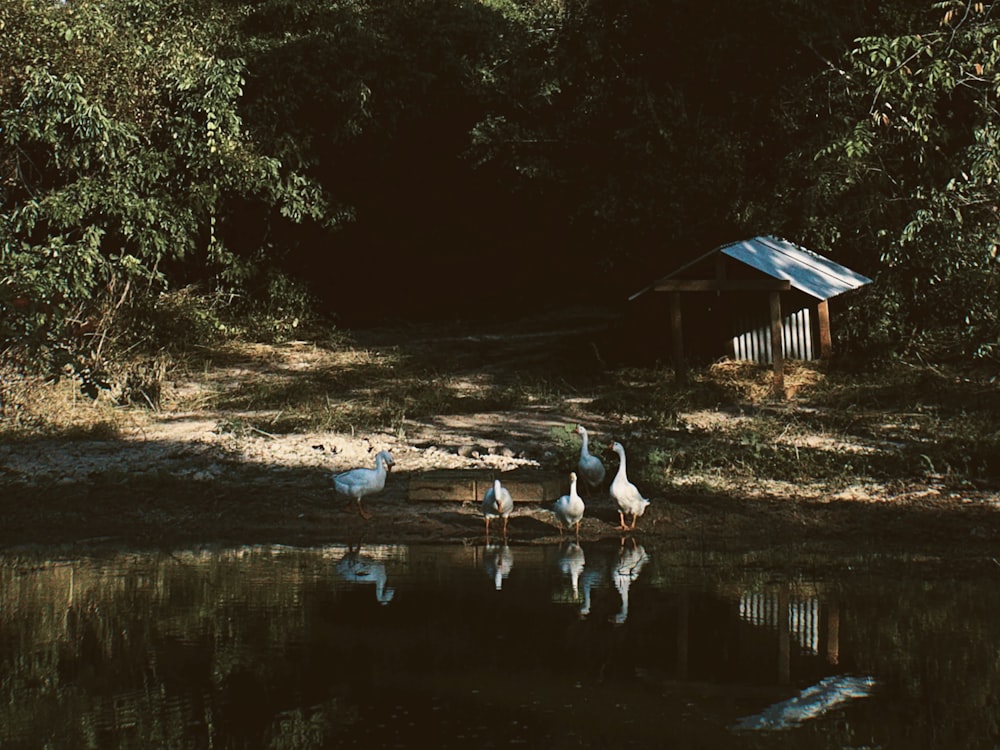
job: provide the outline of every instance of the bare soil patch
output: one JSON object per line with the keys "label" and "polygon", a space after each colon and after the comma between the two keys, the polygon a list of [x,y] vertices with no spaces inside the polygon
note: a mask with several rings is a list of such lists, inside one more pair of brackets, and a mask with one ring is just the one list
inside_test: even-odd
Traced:
{"label": "bare soil patch", "polygon": [[[692,403],[658,390],[655,378],[609,367],[603,351],[608,318],[578,313],[486,326],[399,326],[354,332],[349,343],[333,348],[312,342],[232,346],[212,352],[197,369],[175,369],[164,384],[159,410],[116,407],[117,433],[101,439],[8,435],[0,447],[0,545],[99,543],[134,546],[199,544],[482,541],[484,527],[477,504],[410,500],[409,481],[433,470],[472,471],[503,478],[513,472],[565,477],[571,469],[578,444],[568,431],[583,422],[613,474],[613,453],[600,447],[615,439],[636,450],[636,470],[629,475],[654,501],[635,534],[675,544],[738,548],[790,544],[839,551],[919,546],[989,555],[1000,533],[1000,496],[993,481],[935,473],[938,467],[884,477],[849,470],[814,478],[757,477],[741,455],[778,449],[801,456],[889,455],[926,436],[830,428],[860,417],[859,404],[815,405],[804,388],[784,402]],[[390,449],[397,463],[382,494],[365,502],[373,518],[365,522],[332,492],[332,473],[372,463],[375,450]],[[509,527],[512,544],[557,540],[559,531],[540,505],[520,502]],[[588,539],[616,535],[617,514],[605,494],[590,497],[581,536]],[[732,461],[699,466],[679,461],[697,440],[732,446]],[[331,429],[289,428],[289,418],[328,408]],[[770,423],[790,426],[763,442],[756,421],[765,410]],[[361,407],[382,409],[382,423],[374,427],[362,417]],[[889,408],[879,424],[905,423],[907,417]],[[659,409],[671,414],[658,428],[648,414]]]}

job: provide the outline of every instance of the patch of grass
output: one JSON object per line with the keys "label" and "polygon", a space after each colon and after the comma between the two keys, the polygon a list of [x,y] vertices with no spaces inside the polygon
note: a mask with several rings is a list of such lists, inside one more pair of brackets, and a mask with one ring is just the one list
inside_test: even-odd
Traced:
{"label": "patch of grass", "polygon": [[[449,328],[447,340],[437,341],[432,332],[376,333],[365,348],[338,331],[312,341],[251,342],[236,336],[202,345],[191,344],[180,354],[155,353],[123,358],[114,373],[115,386],[96,402],[83,397],[70,380],[42,390],[43,381],[25,381],[10,394],[12,379],[4,377],[2,435],[24,430],[112,435],[135,408],[213,409],[222,413],[218,430],[241,436],[255,433],[406,431],[407,420],[544,407],[570,414],[582,407],[606,419],[628,451],[630,475],[643,486],[660,492],[682,477],[688,487],[704,476],[707,487],[717,480],[849,484],[860,480],[995,481],[1000,473],[1000,392],[997,381],[936,367],[918,367],[900,363],[851,373],[812,363],[787,362],[785,380],[787,399],[775,398],[769,366],[726,361],[690,371],[686,384],[677,383],[670,368],[576,368],[591,351],[576,339],[571,350],[557,337],[471,337]],[[569,426],[553,430],[549,441],[560,465],[573,466],[580,444]],[[190,385],[180,395],[168,387],[175,380]]]}
{"label": "patch of grass", "polygon": [[408,379],[388,379],[368,388],[343,390],[331,389],[314,395],[309,399],[297,399],[281,402],[280,415],[273,423],[275,430],[280,432],[328,430],[343,431],[386,429],[398,431],[407,418],[419,419],[438,416],[500,411],[521,407],[524,402],[521,394],[506,388],[487,388],[470,393],[450,382],[439,380],[423,381]]}
{"label": "patch of grass", "polygon": [[[805,483],[821,482],[831,487],[845,486],[862,479],[878,481],[910,480],[943,482],[995,481],[1000,474],[1000,391],[995,382],[977,382],[937,370],[898,365],[879,373],[847,374],[810,363],[790,363],[785,377],[789,400],[778,400],[771,394],[771,368],[745,363],[723,362],[691,373],[687,385],[676,384],[670,371],[628,369],[614,372],[614,380],[594,402],[593,406],[628,429],[630,474],[664,490],[678,477],[723,477],[737,483],[770,480]],[[715,419],[698,419],[698,411],[726,416]]]}
{"label": "patch of grass", "polygon": [[92,399],[81,392],[79,382],[69,378],[54,382],[35,376],[28,376],[10,369],[0,368],[0,440],[7,442],[43,436],[94,439],[111,439],[119,436],[130,418],[107,397]]}
{"label": "patch of grass", "polygon": [[845,484],[855,472],[871,470],[864,455],[846,455],[833,450],[800,447],[774,419],[755,417],[743,422],[738,430],[725,429],[661,432],[642,432],[640,438],[632,441],[629,451],[630,475],[662,488],[667,487],[680,477],[701,476],[723,478],[730,482],[748,482],[756,480],[775,480],[789,482],[823,481],[834,484]]}
{"label": "patch of grass", "polygon": [[[580,454],[580,438],[575,432],[575,424],[569,424],[564,426],[551,428],[549,435],[551,449],[555,455],[554,463],[561,467],[575,467]],[[596,454],[600,452],[598,446],[591,446],[591,451]]]}
{"label": "patch of grass", "polygon": [[[609,416],[626,417],[631,415],[671,429],[684,426],[680,412],[693,409],[717,409],[721,407],[754,407],[782,400],[773,393],[773,372],[770,367],[747,362],[726,361],[718,362],[707,368],[689,371],[687,383],[678,383],[670,368],[624,368],[611,372],[609,383],[591,407]],[[804,398],[821,386],[825,376],[821,367],[813,363],[790,362],[786,364],[785,381],[786,391],[791,397]]]}
{"label": "patch of grass", "polygon": [[530,391],[521,387],[487,382],[471,387],[465,380],[399,368],[389,363],[369,363],[337,369],[327,368],[320,372],[257,372],[244,378],[235,389],[218,391],[208,402],[209,407],[228,411],[260,413],[256,426],[269,432],[342,431],[385,429],[398,430],[405,419],[499,411],[519,408],[533,399]]}

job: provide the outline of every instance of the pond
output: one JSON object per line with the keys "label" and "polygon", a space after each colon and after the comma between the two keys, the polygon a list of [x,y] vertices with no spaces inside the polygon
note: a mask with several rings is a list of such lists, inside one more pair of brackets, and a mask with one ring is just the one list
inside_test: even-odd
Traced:
{"label": "pond", "polygon": [[806,553],[777,560],[653,546],[631,539],[554,545],[333,545],[320,548],[257,547],[139,552],[93,550],[86,554],[0,554],[0,745],[4,748],[390,748],[421,747],[878,748],[993,747],[1000,738],[1000,567],[992,558],[956,569],[945,559],[886,553],[820,561]]}

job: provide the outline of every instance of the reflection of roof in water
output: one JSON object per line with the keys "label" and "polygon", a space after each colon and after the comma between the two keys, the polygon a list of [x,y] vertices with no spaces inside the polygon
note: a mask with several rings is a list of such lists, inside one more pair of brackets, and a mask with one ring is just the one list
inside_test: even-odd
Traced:
{"label": "reflection of roof in water", "polygon": [[790,728],[807,720],[816,718],[857,698],[868,697],[875,682],[872,677],[862,677],[850,675],[839,675],[826,678],[814,685],[804,689],[797,695],[784,701],[774,704],[758,714],[746,717],[738,721],[735,728],[739,730],[776,730]]}

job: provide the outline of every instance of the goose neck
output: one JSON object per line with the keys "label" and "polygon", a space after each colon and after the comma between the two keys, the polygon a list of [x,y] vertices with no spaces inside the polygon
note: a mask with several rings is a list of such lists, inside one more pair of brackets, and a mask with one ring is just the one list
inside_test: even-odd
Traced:
{"label": "goose neck", "polygon": [[620,474],[624,475],[626,471],[626,456],[624,450],[616,450],[620,458],[619,471]]}

